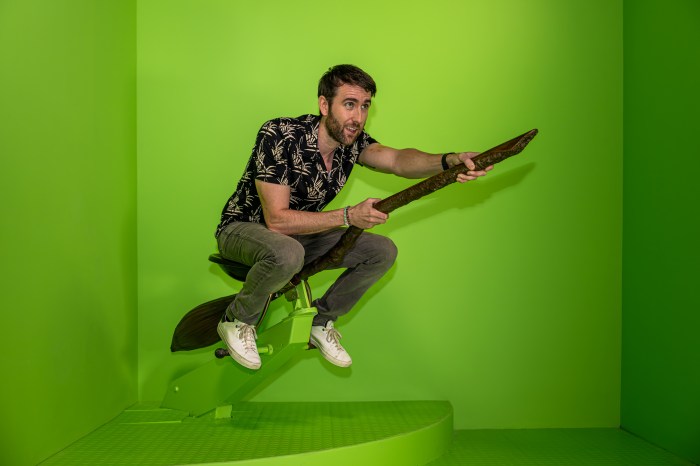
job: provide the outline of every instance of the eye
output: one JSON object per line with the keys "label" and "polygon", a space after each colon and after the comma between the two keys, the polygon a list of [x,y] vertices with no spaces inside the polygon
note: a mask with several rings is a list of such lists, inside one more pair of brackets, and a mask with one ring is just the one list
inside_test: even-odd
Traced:
{"label": "eye", "polygon": [[364,104],[360,107],[364,110],[368,110],[370,106],[370,104]]}
{"label": "eye", "polygon": [[349,109],[353,109],[354,107],[354,102],[346,102],[345,104],[345,108]]}

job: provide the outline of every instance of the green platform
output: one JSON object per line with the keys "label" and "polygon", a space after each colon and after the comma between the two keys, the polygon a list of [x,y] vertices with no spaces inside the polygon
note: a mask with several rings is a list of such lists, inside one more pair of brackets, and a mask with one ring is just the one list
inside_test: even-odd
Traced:
{"label": "green platform", "polygon": [[449,403],[438,401],[403,401],[393,402],[300,403],[239,403],[232,406],[231,418],[217,419],[214,411],[199,417],[188,417],[186,412],[152,406],[137,406],[124,412],[114,420],[42,463],[48,465],[187,465],[215,463],[220,464],[251,465],[371,465],[401,466],[422,465],[442,455],[450,445],[452,434],[452,408]]}

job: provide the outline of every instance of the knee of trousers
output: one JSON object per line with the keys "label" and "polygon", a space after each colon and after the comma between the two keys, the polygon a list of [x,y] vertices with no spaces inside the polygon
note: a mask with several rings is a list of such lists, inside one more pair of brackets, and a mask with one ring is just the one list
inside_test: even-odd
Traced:
{"label": "knee of trousers", "polygon": [[290,241],[286,242],[284,246],[274,250],[270,254],[266,259],[268,261],[273,265],[278,273],[288,275],[290,277],[300,271],[304,264],[305,251],[302,245],[298,242],[290,238]]}
{"label": "knee of trousers", "polygon": [[398,250],[394,242],[387,237],[377,235],[373,235],[371,243],[371,249],[372,257],[371,262],[378,265],[381,264],[388,270],[394,263],[398,254]]}

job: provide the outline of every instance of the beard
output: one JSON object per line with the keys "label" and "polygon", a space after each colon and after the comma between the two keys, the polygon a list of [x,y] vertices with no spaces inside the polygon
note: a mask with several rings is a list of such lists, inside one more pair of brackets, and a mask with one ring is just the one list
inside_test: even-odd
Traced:
{"label": "beard", "polygon": [[327,117],[325,120],[325,127],[328,133],[334,140],[343,145],[349,145],[353,143],[359,136],[361,132],[361,127],[354,136],[348,137],[345,135],[343,126],[337,119],[329,107],[329,112]]}

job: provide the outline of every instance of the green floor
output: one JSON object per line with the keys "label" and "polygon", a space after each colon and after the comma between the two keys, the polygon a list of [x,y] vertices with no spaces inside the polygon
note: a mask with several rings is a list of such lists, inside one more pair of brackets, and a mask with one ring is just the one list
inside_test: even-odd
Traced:
{"label": "green floor", "polygon": [[618,429],[535,429],[531,430],[462,430],[454,432],[452,445],[443,457],[430,463],[429,466],[467,465],[480,466],[691,466],[690,462],[685,461],[628,433]]}
{"label": "green floor", "polygon": [[686,462],[630,434],[617,429],[478,430],[452,431],[452,408],[449,403],[437,401],[404,401],[399,402],[309,403],[238,403],[229,411],[212,412],[197,418],[189,417],[182,411],[161,409],[154,405],[140,405],[125,411],[115,419],[42,463],[48,465],[182,465],[207,464],[316,466],[321,465],[400,466],[428,464],[432,466],[461,465],[490,466],[691,466]]}

